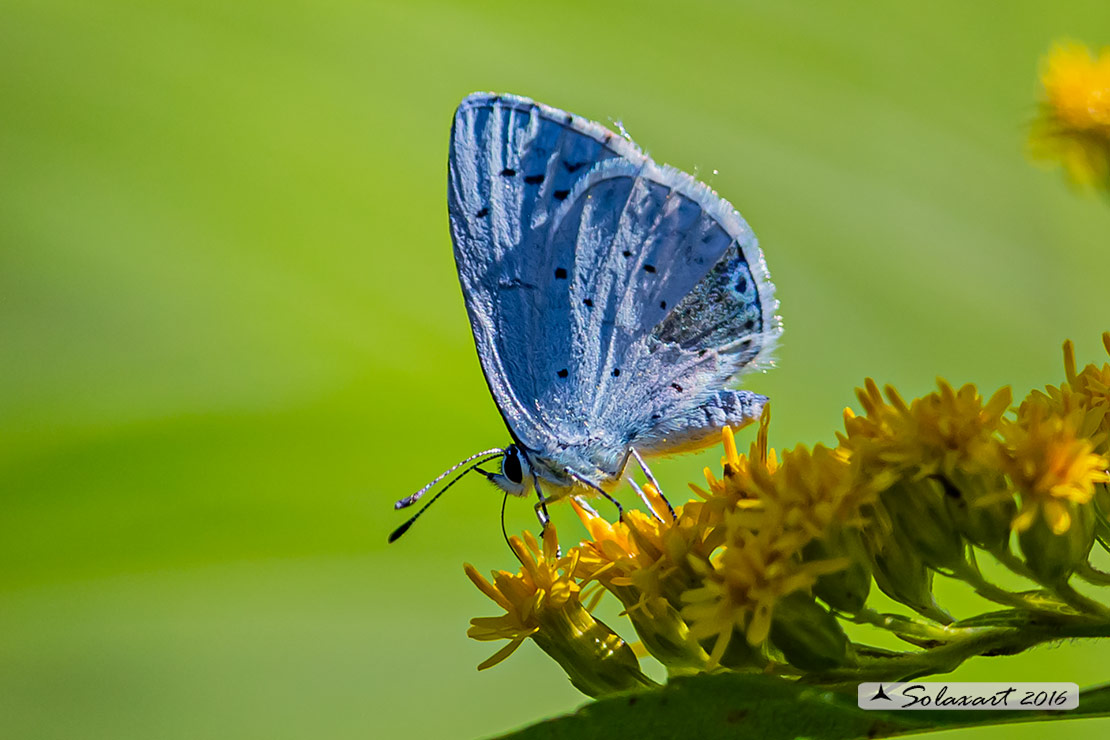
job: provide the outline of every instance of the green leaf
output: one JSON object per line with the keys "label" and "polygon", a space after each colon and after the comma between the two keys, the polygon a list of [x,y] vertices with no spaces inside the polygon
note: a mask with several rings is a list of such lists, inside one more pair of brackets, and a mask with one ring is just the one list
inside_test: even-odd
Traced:
{"label": "green leaf", "polygon": [[642,740],[657,738],[694,737],[704,740],[751,738],[793,740],[800,737],[828,740],[887,737],[968,726],[1110,716],[1110,685],[1081,692],[1079,708],[1071,711],[913,711],[889,712],[859,710],[854,691],[834,690],[770,676],[720,673],[676,678],[661,688],[614,695],[585,705],[573,714],[549,719],[510,734],[500,740],[582,740],[632,737]]}

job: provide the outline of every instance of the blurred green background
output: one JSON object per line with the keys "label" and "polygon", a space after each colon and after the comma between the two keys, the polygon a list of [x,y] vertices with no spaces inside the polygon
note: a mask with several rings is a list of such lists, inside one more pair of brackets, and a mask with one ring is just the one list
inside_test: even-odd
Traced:
{"label": "blurred green background", "polygon": [[[462,575],[464,560],[485,569],[512,566],[498,527],[499,495],[477,479],[455,487],[400,543],[386,547],[386,534],[402,520],[391,504],[467,453],[509,441],[477,366],[454,269],[446,218],[445,165],[451,111],[464,94],[485,89],[523,94],[627,130],[655,158],[697,173],[739,207],[762,241],[786,322],[778,369],[746,383],[774,399],[773,445],[831,441],[855,386],[870,374],[912,395],[929,391],[935,375],[1023,392],[1061,378],[1060,342],[1074,337],[1082,363],[1098,359],[1110,316],[1105,267],[1110,208],[1024,159],[1025,126],[1035,112],[1038,58],[1057,37],[1110,42],[1106,2],[946,3],[892,9],[889,3],[566,2],[529,7],[519,2],[3,2],[0,12],[0,736],[7,738],[256,738],[481,737],[575,707],[583,698],[531,643],[491,672],[474,670],[497,646],[466,639],[468,618],[498,612]],[[1106,680],[1110,646],[1083,642],[972,663],[955,675],[968,680]],[[657,469],[675,500],[719,451],[662,462]],[[510,501],[509,527],[532,526],[531,505]],[[1024,725],[974,736],[1038,738],[1044,729]],[[1105,737],[1105,724],[1068,725],[1074,737]],[[565,506],[554,513],[568,539],[576,534]]]}

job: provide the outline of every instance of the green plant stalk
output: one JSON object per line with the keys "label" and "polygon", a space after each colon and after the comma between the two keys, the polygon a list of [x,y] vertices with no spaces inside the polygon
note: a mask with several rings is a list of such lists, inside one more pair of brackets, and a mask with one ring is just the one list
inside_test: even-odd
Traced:
{"label": "green plant stalk", "polygon": [[954,628],[965,633],[935,647],[915,652],[895,653],[880,657],[856,653],[853,663],[846,667],[809,675],[805,680],[810,683],[843,685],[875,680],[901,680],[924,675],[949,673],[971,657],[990,654],[997,655],[1014,654],[1043,643],[1072,638],[1110,637],[1110,621],[1078,617],[1056,617],[1051,620],[1029,622],[1021,628],[1005,627]]}

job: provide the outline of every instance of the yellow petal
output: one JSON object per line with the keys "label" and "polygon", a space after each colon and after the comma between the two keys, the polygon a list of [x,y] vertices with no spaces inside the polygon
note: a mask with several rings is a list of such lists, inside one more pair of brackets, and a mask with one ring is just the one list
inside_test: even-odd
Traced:
{"label": "yellow petal", "polygon": [[525,638],[522,637],[514,640],[503,647],[490,657],[478,665],[477,669],[480,671],[485,670],[501,662],[514,652],[522,643]]}
{"label": "yellow petal", "polygon": [[479,589],[492,600],[500,606],[508,611],[512,609],[511,605],[505,597],[491,584],[483,578],[471,564],[468,563],[463,566],[466,574]]}
{"label": "yellow petal", "polygon": [[730,641],[732,633],[732,629],[725,629],[719,633],[709,656],[707,667],[714,667],[718,665],[726,650]]}

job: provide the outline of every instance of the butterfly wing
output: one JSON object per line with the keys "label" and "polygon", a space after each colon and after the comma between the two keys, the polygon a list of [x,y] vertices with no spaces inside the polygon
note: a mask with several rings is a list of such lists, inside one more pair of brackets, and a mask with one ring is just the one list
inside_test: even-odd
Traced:
{"label": "butterfly wing", "polygon": [[780,332],[772,287],[751,230],[735,210],[703,184],[672,168],[657,166],[631,143],[597,124],[522,98],[479,94],[468,97],[456,112],[449,167],[449,210],[459,273],[483,371],[506,422],[519,443],[550,458],[588,458],[595,469],[612,472],[628,446],[681,419],[692,419],[740,369],[752,366],[767,353]]}
{"label": "butterfly wing", "polygon": [[549,284],[538,276],[550,260],[544,256],[554,214],[562,207],[582,177],[605,159],[620,159],[641,163],[645,158],[633,144],[596,124],[521,97],[477,93],[466,98],[457,109],[453,123],[449,159],[448,206],[456,262],[479,358],[490,390],[514,438],[529,449],[547,449],[558,442],[560,431],[542,412],[539,400],[544,394],[542,376],[533,372],[534,358],[542,344],[536,326]]}

